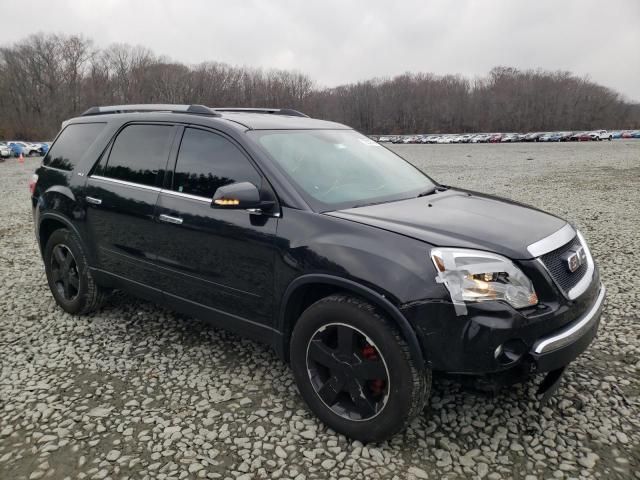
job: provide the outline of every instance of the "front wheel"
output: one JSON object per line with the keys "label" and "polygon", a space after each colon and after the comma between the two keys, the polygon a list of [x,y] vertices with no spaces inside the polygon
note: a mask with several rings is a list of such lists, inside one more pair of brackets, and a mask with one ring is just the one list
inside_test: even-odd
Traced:
{"label": "front wheel", "polygon": [[315,303],[303,312],[293,331],[290,347],[291,366],[300,392],[310,409],[329,427],[351,438],[365,442],[382,441],[404,429],[423,408],[430,389],[431,381],[431,370],[421,371],[414,362],[407,344],[395,327],[371,305],[358,298],[342,295],[332,295]]}

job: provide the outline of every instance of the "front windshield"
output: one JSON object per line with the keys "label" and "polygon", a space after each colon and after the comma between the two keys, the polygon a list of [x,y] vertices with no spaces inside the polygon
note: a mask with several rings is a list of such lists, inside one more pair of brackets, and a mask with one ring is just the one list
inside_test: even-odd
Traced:
{"label": "front windshield", "polygon": [[419,170],[394,153],[363,135],[351,130],[279,130],[275,131],[254,131],[249,134],[256,136],[259,144],[290,179],[299,192],[315,211],[329,211],[409,198],[435,189],[435,183]]}

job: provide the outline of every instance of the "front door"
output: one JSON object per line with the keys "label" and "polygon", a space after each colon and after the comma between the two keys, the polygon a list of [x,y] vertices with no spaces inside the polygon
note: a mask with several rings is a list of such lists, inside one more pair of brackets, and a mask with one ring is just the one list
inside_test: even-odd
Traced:
{"label": "front door", "polygon": [[277,218],[251,214],[244,210],[211,209],[212,196],[218,187],[237,182],[249,181],[260,187],[264,180],[246,155],[231,139],[213,131],[185,127],[173,172],[169,174],[165,188],[160,193],[156,209],[159,228],[157,239],[157,263],[163,273],[163,289],[170,300],[183,302],[192,307],[194,314],[215,317],[226,327],[253,336],[266,335],[270,330],[272,320],[275,248],[274,243],[277,224]]}

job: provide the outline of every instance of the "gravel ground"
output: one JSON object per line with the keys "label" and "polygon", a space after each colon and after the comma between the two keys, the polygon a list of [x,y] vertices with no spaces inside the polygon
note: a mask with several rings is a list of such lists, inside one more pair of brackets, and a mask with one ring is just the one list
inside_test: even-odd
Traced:
{"label": "gravel ground", "polygon": [[297,392],[290,372],[268,348],[217,330],[207,324],[117,293],[99,313],[84,317],[69,316],[56,307],[48,289],[33,235],[27,181],[38,160],[29,158],[24,165],[12,160],[0,164],[0,479],[77,478],[228,478],[233,479],[304,478],[479,478],[501,479],[569,478],[640,478],[640,337],[637,312],[640,307],[640,235],[640,140],[579,144],[554,144],[393,146],[441,182],[510,197],[557,214],[574,222],[584,233],[599,264],[609,293],[598,338],[586,353],[571,365],[557,394],[542,408],[533,396],[539,378],[491,396],[466,388],[452,379],[436,378],[431,399],[423,414],[405,432],[382,444],[365,446],[337,435],[318,422],[306,409]]}

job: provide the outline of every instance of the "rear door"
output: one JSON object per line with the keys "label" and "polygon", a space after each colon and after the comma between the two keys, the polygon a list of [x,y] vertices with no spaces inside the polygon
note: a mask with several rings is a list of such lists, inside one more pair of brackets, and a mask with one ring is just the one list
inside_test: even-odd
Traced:
{"label": "rear door", "polygon": [[274,241],[278,219],[267,216],[253,215],[244,210],[211,209],[212,196],[218,187],[238,182],[251,182],[260,188],[264,179],[239,146],[226,136],[209,130],[185,127],[174,171],[169,172],[166,184],[159,197],[156,212],[160,221],[157,242],[157,262],[162,271],[163,289],[170,300],[181,303],[184,308],[191,309],[195,315],[215,317],[227,328],[252,336],[264,336],[272,320],[275,246]]}
{"label": "rear door", "polygon": [[147,286],[158,288],[158,279],[153,263],[154,259],[153,244],[157,232],[154,211],[176,129],[172,124],[128,124],[120,131],[87,180],[85,191],[87,204],[86,223],[96,247],[99,269],[128,283],[131,288]]}

